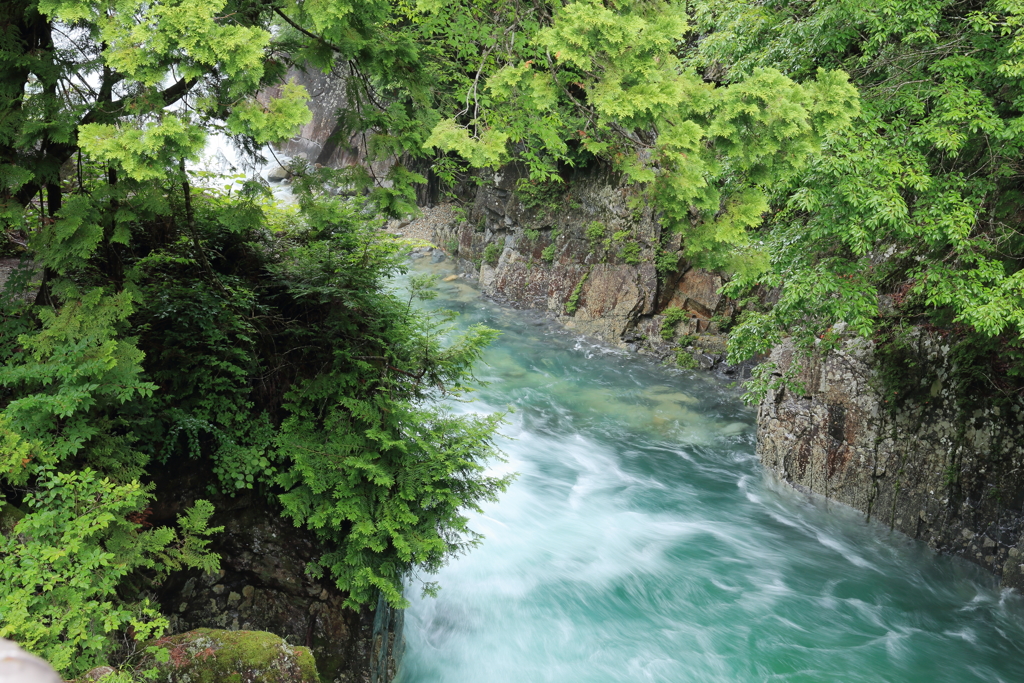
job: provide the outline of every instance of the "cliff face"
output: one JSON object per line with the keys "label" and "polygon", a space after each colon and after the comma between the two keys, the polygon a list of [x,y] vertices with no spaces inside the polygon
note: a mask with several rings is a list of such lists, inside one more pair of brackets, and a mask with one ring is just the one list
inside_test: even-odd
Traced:
{"label": "cliff face", "polygon": [[[373,609],[367,606],[357,611],[344,607],[345,594],[339,591],[330,579],[312,577],[306,570],[309,562],[318,558],[325,548],[312,532],[296,527],[261,495],[212,496],[217,511],[210,524],[225,528],[211,538],[211,548],[222,558],[220,572],[205,574],[195,569],[173,572],[161,589],[160,600],[169,619],[168,636],[182,634],[199,629],[223,629],[224,633],[260,631],[280,637],[290,645],[308,648],[324,683],[388,683],[394,677],[403,644],[401,611],[392,610],[383,600]],[[213,474],[198,467],[182,471],[171,468],[156,478],[158,485],[151,520],[156,523],[169,523],[194,503],[194,499],[204,491]]]}
{"label": "cliff face", "polygon": [[919,331],[911,340],[912,348],[898,379],[912,391],[897,405],[887,404],[886,379],[874,343],[861,339],[847,339],[838,350],[808,359],[799,357],[789,343],[776,348],[771,357],[780,375],[796,362],[802,367],[795,380],[803,389],[780,389],[768,394],[759,407],[757,443],[761,462],[791,483],[852,506],[910,536],[924,540],[935,549],[966,558],[1000,575],[1005,585],[1024,589],[1024,402],[979,395],[956,377],[955,359],[941,339]]}
{"label": "cliff face", "polygon": [[457,259],[463,271],[478,278],[484,295],[512,306],[545,310],[571,330],[617,344],[667,357],[674,347],[661,336],[665,308],[685,309],[686,318],[676,323],[673,336],[686,335],[676,340],[691,345],[705,367],[724,367],[724,339],[712,317],[732,315],[732,304],[718,293],[723,276],[688,266],[682,259],[670,256],[669,272],[659,275],[654,265],[661,253],[677,254],[679,237],[666,238],[651,209],[635,199],[635,190],[607,169],[595,168],[577,173],[564,184],[522,187],[515,168],[505,168],[477,188],[466,215],[433,227],[433,241]]}

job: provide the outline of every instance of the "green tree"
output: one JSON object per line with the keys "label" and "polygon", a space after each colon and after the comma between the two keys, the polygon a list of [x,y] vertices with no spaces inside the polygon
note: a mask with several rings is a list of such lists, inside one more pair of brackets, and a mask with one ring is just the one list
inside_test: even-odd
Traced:
{"label": "green tree", "polygon": [[862,114],[847,134],[826,136],[822,154],[772,195],[773,211],[758,232],[768,256],[765,271],[734,280],[729,289],[735,294],[756,284],[781,288],[781,300],[767,313],[748,315],[734,333],[733,357],[763,352],[784,335],[796,335],[806,348],[840,321],[859,334],[871,336],[895,319],[926,320],[972,345],[995,345],[992,359],[1015,376],[1024,370],[1019,361],[1024,325],[1024,242],[1019,211],[1022,102],[1021,28],[1024,8],[1015,2],[962,3],[939,0],[925,2],[838,0],[813,4],[776,2],[757,5],[718,0],[700,4],[696,19],[707,35],[690,59],[725,82],[739,81],[769,64],[800,80],[821,66],[849,71],[862,96]]}
{"label": "green tree", "polygon": [[[186,170],[213,133],[228,135],[251,156],[265,143],[289,137],[309,116],[304,89],[280,81],[295,59],[318,65],[347,54],[371,71],[416,56],[377,40],[395,16],[388,3],[278,5],[250,1],[20,0],[0,6],[0,217],[6,238],[23,251],[22,265],[6,282],[0,308],[0,508],[20,519],[0,540],[0,632],[47,656],[69,677],[111,657],[124,659],[114,645],[159,634],[165,623],[144,595],[167,572],[185,566],[213,569],[218,561],[205,546],[212,506],[201,501],[172,528],[146,528],[152,467],[205,468],[213,475],[212,495],[256,488],[278,504],[282,514],[318,533],[325,551],[314,567],[346,591],[353,607],[374,600],[377,590],[401,605],[401,579],[413,568],[433,569],[474,542],[463,512],[503,490],[509,480],[483,474],[499,417],[455,416],[438,407],[437,398],[462,394],[472,380],[471,366],[494,333],[478,327],[442,346],[447,320],[425,319],[387,284],[401,266],[397,246],[367,217],[409,205],[402,189],[372,194],[372,203],[339,199],[328,188],[353,179],[312,169],[296,183],[297,209],[275,209],[260,182],[225,178],[230,189],[218,190]],[[269,85],[282,85],[276,100],[261,95]],[[334,41],[329,49],[312,31],[322,31]]]}

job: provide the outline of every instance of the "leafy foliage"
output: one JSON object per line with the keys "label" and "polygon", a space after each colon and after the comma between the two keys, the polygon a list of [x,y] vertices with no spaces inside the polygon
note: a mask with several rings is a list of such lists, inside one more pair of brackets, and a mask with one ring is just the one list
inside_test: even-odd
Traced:
{"label": "leafy foliage", "polygon": [[170,528],[142,530],[132,519],[143,511],[150,496],[137,482],[117,484],[87,468],[78,472],[48,472],[38,479],[36,490],[23,500],[27,513],[8,537],[0,536],[0,576],[4,585],[0,593],[0,637],[15,637],[26,647],[47,658],[57,670],[83,671],[103,663],[114,648],[113,634],[128,630],[139,643],[162,632],[168,622],[148,599],[125,601],[115,595],[132,572],[152,568],[161,573],[187,566],[214,572],[218,567],[217,558],[206,551],[205,535],[219,531],[206,526],[214,507],[202,500],[180,521],[181,534]]}
{"label": "leafy foliage", "polygon": [[[847,134],[823,136],[823,152],[772,195],[772,213],[760,232],[769,260],[765,273],[738,277],[727,288],[734,295],[754,286],[781,287],[782,299],[767,313],[745,316],[735,333],[731,355],[740,358],[764,351],[784,334],[796,335],[805,349],[840,321],[851,331],[869,336],[901,319],[927,318],[930,323],[978,339],[997,339],[1005,350],[1024,335],[1021,270],[1024,247],[1018,213],[1021,100],[1019,33],[1022,9],[1016,3],[986,2],[969,7],[944,1],[868,3],[844,0],[813,5],[785,2],[756,5],[725,0],[700,4],[696,19],[707,35],[691,59],[699,67],[716,70],[719,80],[740,82],[768,64],[799,80],[821,66],[849,70],[862,96],[862,114]],[[1010,373],[1021,373],[1020,365],[1011,362]]]}
{"label": "leafy foliage", "polygon": [[669,308],[664,311],[664,318],[661,325],[660,334],[663,339],[670,340],[675,336],[675,329],[678,324],[687,318],[688,314],[685,309],[677,308]]}
{"label": "leafy foliage", "polygon": [[[363,126],[381,132],[371,143],[373,156],[416,154],[441,117],[412,107],[430,70],[407,35],[397,35],[392,20],[412,10],[378,1],[348,7],[319,1],[287,6],[243,0],[174,1],[18,0],[0,5],[0,220],[7,239],[25,245],[24,267],[6,282],[0,306],[0,508],[15,510],[21,521],[0,537],[0,632],[48,658],[71,678],[106,660],[118,663],[167,624],[149,597],[168,572],[184,567],[215,570],[218,558],[207,550],[211,504],[199,501],[173,525],[152,525],[148,510],[153,472],[195,469],[210,473],[211,496],[251,489],[278,503],[282,514],[319,535],[326,551],[313,568],[347,591],[350,606],[366,604],[381,590],[393,604],[402,604],[401,578],[414,568],[431,570],[476,542],[463,513],[505,488],[509,479],[486,476],[481,463],[497,454],[491,440],[501,417],[454,416],[436,405],[440,397],[461,395],[472,381],[471,366],[494,333],[481,327],[453,338],[445,320],[424,319],[388,282],[401,268],[398,248],[368,216],[410,211],[412,184],[424,178],[399,162],[385,178],[369,178],[364,169],[294,168],[298,208],[276,209],[258,180],[220,179],[188,172],[211,134],[227,134],[242,153],[258,160],[260,144],[288,138],[309,118],[306,90],[283,79],[289,65],[357,64],[353,85],[369,74],[401,74],[410,100],[381,102],[378,88],[352,88],[376,109],[355,107]],[[364,190],[369,199],[342,200],[331,192],[344,184]],[[429,284],[413,280],[411,296],[429,297]],[[452,156],[446,172],[453,179],[464,166]]]}
{"label": "leafy foliage", "polygon": [[[710,266],[737,265],[732,249],[750,247],[745,230],[757,226],[768,207],[766,188],[785,182],[804,168],[823,136],[845,130],[858,110],[855,92],[841,72],[823,70],[802,86],[770,68],[756,69],[741,82],[726,88],[713,88],[677,57],[689,28],[683,3],[618,2],[611,6],[592,0],[584,0],[553,7],[549,14],[504,17],[509,30],[525,37],[502,44],[505,62],[491,66],[485,59],[474,79],[472,93],[477,102],[469,121],[461,125],[457,117],[441,120],[425,144],[462,155],[473,166],[494,166],[511,161],[525,165],[533,182],[558,178],[558,164],[572,166],[596,157],[607,159],[635,182],[646,184],[648,196],[661,212],[664,227],[682,232],[690,258]],[[440,15],[446,11],[432,6],[430,11]]]}
{"label": "leafy foliage", "polygon": [[498,264],[502,249],[497,243],[490,243],[484,248],[483,257],[484,262],[493,267]]}

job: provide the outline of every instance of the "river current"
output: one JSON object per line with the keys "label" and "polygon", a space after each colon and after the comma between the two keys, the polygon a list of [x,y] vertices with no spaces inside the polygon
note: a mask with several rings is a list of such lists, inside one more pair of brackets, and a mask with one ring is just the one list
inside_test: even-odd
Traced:
{"label": "river current", "polygon": [[[461,280],[439,283],[440,298],[428,305],[459,311],[461,326],[480,321],[503,332],[477,373],[490,383],[458,410],[485,412],[514,407],[500,444],[508,459],[493,469],[520,473],[508,492],[472,519],[471,527],[487,536],[481,545],[431,577],[443,586],[437,598],[422,597],[416,580],[409,582],[401,683],[848,682],[1024,682],[1024,600],[972,565],[940,555],[848,508],[799,493],[766,474],[755,456],[754,411],[740,402],[738,390],[707,374],[666,370],[642,358],[576,338],[531,312],[498,308]],[[451,272],[442,264],[432,267],[443,276]]]}

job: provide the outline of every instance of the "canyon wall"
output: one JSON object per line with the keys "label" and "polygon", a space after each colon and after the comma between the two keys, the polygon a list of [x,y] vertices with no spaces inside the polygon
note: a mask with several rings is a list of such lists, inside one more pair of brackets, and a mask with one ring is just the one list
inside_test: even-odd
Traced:
{"label": "canyon wall", "polygon": [[[838,350],[801,361],[789,343],[775,349],[770,359],[782,374],[796,361],[803,366],[791,387],[770,392],[758,408],[758,451],[764,465],[799,488],[812,491],[862,510],[866,515],[946,553],[961,556],[1002,576],[1005,585],[1024,588],[1024,474],[1024,423],[1021,404],[999,399],[998,391],[984,396],[956,381],[955,362],[941,340],[921,333],[916,339],[916,359],[908,362],[904,380],[918,387],[896,405],[886,402],[886,380],[891,381],[893,369],[883,370],[872,342],[848,338]],[[748,377],[752,362],[735,368],[725,363],[726,327],[737,312],[734,303],[718,293],[728,276],[689,266],[680,251],[679,236],[665,236],[653,211],[637,198],[637,190],[605,166],[564,172],[563,183],[534,183],[523,180],[523,170],[510,166],[457,187],[461,208],[433,215],[427,238],[446,252],[465,276],[478,280],[484,295],[512,306],[543,310],[573,331],[687,366],[713,369],[738,378]],[[354,163],[360,155],[358,141],[348,141],[349,157],[324,157],[327,128],[313,123],[288,148],[329,164]],[[330,95],[313,104],[319,121],[334,104]],[[424,207],[438,203],[436,186],[420,199]],[[686,312],[670,326],[665,313],[672,308]],[[761,304],[772,304],[773,292],[761,292]]]}
{"label": "canyon wall", "polygon": [[[684,348],[697,365],[730,373],[747,370],[725,364],[725,338],[719,326],[733,315],[734,304],[718,293],[724,276],[689,266],[679,253],[679,236],[665,236],[653,211],[640,200],[637,189],[606,167],[597,166],[568,174],[564,183],[520,184],[521,173],[511,165],[487,178],[469,197],[464,212],[432,227],[432,240],[455,259],[461,271],[478,280],[484,295],[511,306],[544,310],[569,329],[608,342],[668,359]],[[663,336],[664,312],[672,307],[686,312]],[[654,263],[669,264],[659,273]]]}
{"label": "canyon wall", "polygon": [[770,359],[777,377],[794,370],[792,386],[771,390],[759,406],[757,441],[761,462],[788,482],[864,511],[868,517],[925,542],[937,550],[965,558],[1001,576],[1004,585],[1024,589],[1024,401],[1001,394],[997,383],[984,390],[959,376],[956,355],[941,336],[917,330],[907,339],[905,353],[882,364],[875,343],[859,338],[845,339],[837,350],[807,358],[787,342],[774,349]]}

